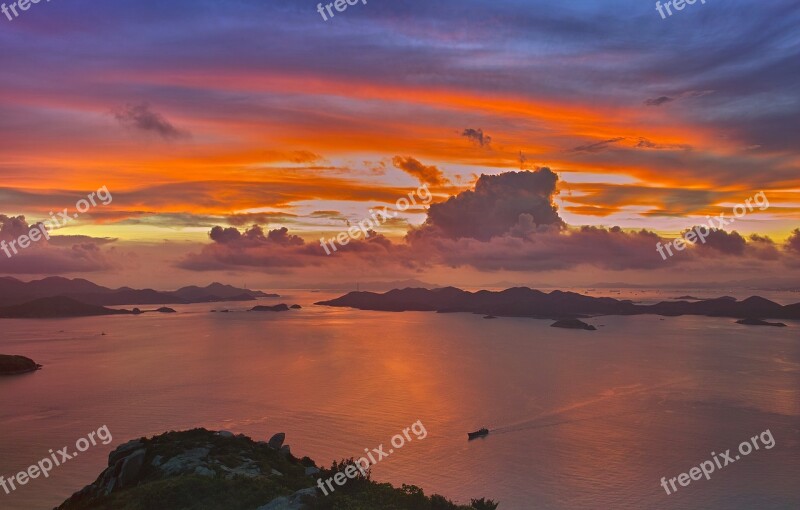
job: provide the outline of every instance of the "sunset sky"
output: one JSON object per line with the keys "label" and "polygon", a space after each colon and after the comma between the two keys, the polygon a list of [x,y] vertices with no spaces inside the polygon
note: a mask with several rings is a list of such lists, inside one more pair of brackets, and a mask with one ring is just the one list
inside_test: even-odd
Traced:
{"label": "sunset sky", "polygon": [[[649,1],[562,2],[439,0],[359,2],[324,22],[314,1],[113,1],[56,0],[35,4],[12,20],[0,18],[0,240],[15,240],[32,225],[106,185],[114,201],[94,207],[51,237],[10,258],[0,252],[0,273],[26,279],[52,275],[83,277],[105,284],[164,288],[215,281],[271,287],[320,282],[416,279],[443,284],[477,285],[503,281],[531,284],[590,285],[604,280],[648,283],[749,280],[800,282],[800,32],[800,11],[795,0],[699,2],[663,20]],[[432,210],[418,204],[377,228],[376,233],[327,256],[318,243],[369,217],[370,208],[390,207],[425,183],[433,194]],[[655,246],[732,209],[763,190],[770,207],[754,210],[700,244],[663,261]]]}

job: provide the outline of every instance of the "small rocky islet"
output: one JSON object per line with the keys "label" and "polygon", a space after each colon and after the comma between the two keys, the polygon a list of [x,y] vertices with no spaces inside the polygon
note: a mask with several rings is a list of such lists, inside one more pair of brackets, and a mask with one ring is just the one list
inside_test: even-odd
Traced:
{"label": "small rocky islet", "polygon": [[552,327],[570,329],[577,329],[593,331],[596,330],[596,327],[580,320],[572,318],[573,319],[565,319],[559,320],[550,325]]}
{"label": "small rocky islet", "polygon": [[31,359],[24,356],[14,355],[6,355],[0,354],[0,376],[13,375],[17,375],[32,372],[39,370],[42,366]]}
{"label": "small rocky islet", "polygon": [[753,318],[747,318],[745,319],[737,320],[736,323],[741,325],[758,326],[786,327],[788,326],[784,323],[780,322],[770,322],[759,319]]}
{"label": "small rocky islet", "polygon": [[271,306],[267,305],[258,305],[253,307],[248,311],[265,312],[281,312],[288,311],[291,309],[298,309],[302,307],[296,304],[289,306],[283,303]]}

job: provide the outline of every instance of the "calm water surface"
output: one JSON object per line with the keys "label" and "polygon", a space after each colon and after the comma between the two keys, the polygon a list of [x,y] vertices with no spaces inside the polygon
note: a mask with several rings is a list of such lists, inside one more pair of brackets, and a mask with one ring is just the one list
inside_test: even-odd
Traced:
{"label": "calm water surface", "polygon": [[[111,449],[131,438],[199,426],[244,433],[259,440],[283,430],[295,456],[309,455],[319,463],[356,456],[383,443],[420,419],[429,436],[410,442],[373,468],[373,477],[381,481],[415,484],[463,503],[481,495],[501,501],[500,510],[531,509],[799,509],[800,497],[800,322],[785,328],[749,328],[718,318],[603,317],[588,321],[600,327],[594,332],[551,329],[548,321],[503,318],[489,321],[471,314],[389,313],[319,307],[311,303],[333,296],[325,293],[292,292],[276,302],[299,303],[304,309],[285,313],[207,313],[219,304],[179,306],[179,314],[47,320],[0,320],[0,353],[27,355],[46,367],[37,373],[0,380],[0,473],[8,477],[105,424],[113,432],[113,443],[97,446],[7,496],[0,489],[0,509],[49,509],[97,477]],[[761,449],[668,497],[659,484],[661,477],[673,477],[730,448],[769,428],[777,444],[770,450]],[[485,425],[494,431],[485,439],[467,442],[465,433]],[[230,304],[233,310],[246,310],[251,304]]]}

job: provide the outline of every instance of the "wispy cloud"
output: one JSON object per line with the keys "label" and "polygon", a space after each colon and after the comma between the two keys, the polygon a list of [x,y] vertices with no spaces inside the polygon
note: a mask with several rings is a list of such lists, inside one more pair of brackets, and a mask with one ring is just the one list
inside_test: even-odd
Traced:
{"label": "wispy cloud", "polygon": [[173,140],[190,138],[191,134],[187,131],[181,130],[176,127],[160,114],[152,110],[148,103],[138,103],[140,104],[127,105],[123,108],[114,112],[115,118],[124,126],[142,131],[154,133],[167,140]]}
{"label": "wispy cloud", "polygon": [[648,106],[653,106],[657,107],[671,102],[694,97],[701,97],[713,93],[713,90],[690,90],[674,96],[662,96],[646,99],[643,103]]}
{"label": "wispy cloud", "polygon": [[624,137],[617,137],[590,144],[582,145],[571,149],[571,152],[578,152],[593,153],[602,151],[606,149],[613,144],[617,143],[625,139]]}
{"label": "wispy cloud", "polygon": [[419,161],[411,157],[407,157],[395,156],[392,161],[394,166],[415,177],[422,183],[437,186],[445,185],[449,183],[448,179],[444,175],[442,171],[435,166],[426,166]]}
{"label": "wispy cloud", "polygon": [[489,135],[484,133],[482,129],[467,128],[462,132],[462,136],[467,138],[473,142],[478,146],[487,148],[490,146],[492,139]]}

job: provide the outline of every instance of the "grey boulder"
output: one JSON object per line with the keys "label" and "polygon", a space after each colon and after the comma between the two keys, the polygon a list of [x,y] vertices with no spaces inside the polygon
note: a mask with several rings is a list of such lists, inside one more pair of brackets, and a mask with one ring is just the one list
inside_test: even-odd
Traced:
{"label": "grey boulder", "polygon": [[316,488],[308,488],[300,490],[289,496],[280,497],[275,499],[266,505],[258,508],[257,510],[303,510],[305,507],[303,500],[307,497],[316,497]]}
{"label": "grey boulder", "polygon": [[282,446],[285,440],[286,434],[281,432],[276,434],[271,437],[268,443],[269,447],[278,451]]}
{"label": "grey boulder", "polygon": [[144,448],[136,451],[124,459],[118,476],[116,485],[120,488],[125,488],[134,482],[137,478],[144,464],[145,454],[146,452]]}

